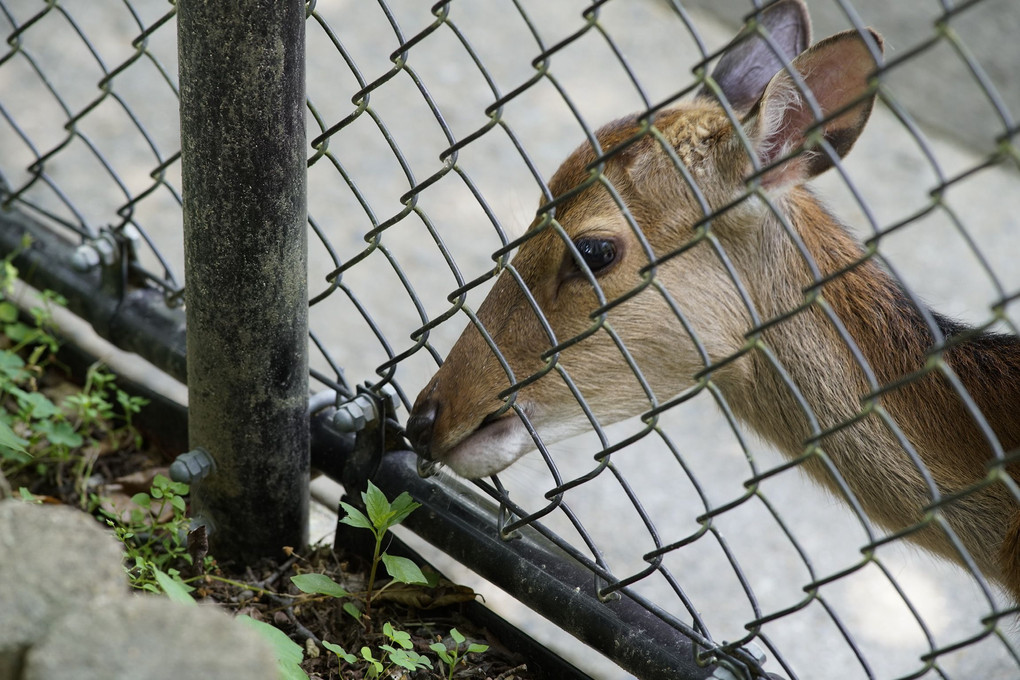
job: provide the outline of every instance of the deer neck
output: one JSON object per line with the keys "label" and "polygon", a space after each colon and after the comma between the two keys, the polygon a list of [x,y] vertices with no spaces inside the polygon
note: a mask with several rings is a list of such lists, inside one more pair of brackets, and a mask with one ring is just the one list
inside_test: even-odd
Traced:
{"label": "deer neck", "polygon": [[[823,277],[843,271],[818,290],[821,300],[762,332],[759,337],[765,351],[750,352],[742,384],[730,386],[727,396],[735,413],[786,454],[795,457],[811,450],[808,440],[817,441],[832,467],[821,457],[808,457],[804,468],[823,485],[843,496],[843,480],[879,524],[899,528],[917,521],[918,513],[932,502],[932,487],[915,460],[920,460],[941,495],[968,487],[985,477],[997,447],[1008,452],[1020,445],[1020,421],[1015,415],[1020,401],[1020,346],[1014,336],[982,333],[941,353],[943,366],[958,379],[983,415],[976,418],[930,353],[936,338],[924,317],[891,276],[870,259],[862,261],[862,249],[806,189],[796,188],[782,199],[784,213]],[[778,219],[770,215],[757,233],[761,240],[745,258],[735,249],[745,283],[763,321],[783,315],[803,305],[814,278],[804,259]],[[974,331],[931,313],[941,334],[952,337]],[[1009,513],[1016,503],[1001,489],[982,501]],[[988,522],[985,529],[1001,541],[1001,527]],[[983,416],[994,436],[989,438],[979,424]],[[887,388],[910,375],[919,376],[896,387]],[[946,545],[928,545],[946,555]]]}

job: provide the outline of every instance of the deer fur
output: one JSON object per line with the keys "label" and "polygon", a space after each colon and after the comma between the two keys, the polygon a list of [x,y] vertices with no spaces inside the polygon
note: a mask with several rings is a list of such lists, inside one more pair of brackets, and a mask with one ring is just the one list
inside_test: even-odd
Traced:
{"label": "deer fur", "polygon": [[[585,143],[568,158],[550,181],[557,227],[541,214],[515,257],[477,311],[488,338],[470,324],[413,407],[406,433],[419,453],[471,479],[498,473],[536,445],[525,421],[549,444],[592,427],[572,390],[576,389],[601,426],[642,413],[695,384],[705,369],[738,418],[789,457],[805,456],[802,467],[815,481],[843,497],[841,479],[874,522],[891,531],[911,529],[907,537],[936,554],[962,564],[965,559],[944,529],[925,520],[934,501],[978,487],[939,506],[939,513],[981,571],[1020,600],[1020,512],[1008,485],[988,478],[995,452],[1020,448],[1020,349],[1016,336],[979,333],[915,305],[893,278],[876,264],[804,184],[849,152],[869,117],[876,92],[870,80],[883,44],[877,33],[844,32],[809,47],[809,24],[802,0],[784,0],[769,7],[722,58],[708,85],[692,100],[655,114],[649,122],[633,116],[610,124],[596,133],[600,151]],[[988,438],[947,375],[957,377],[993,431]],[[613,253],[610,264],[594,272],[586,264],[589,249]],[[939,355],[945,366],[905,381],[929,365]],[[947,349],[932,356],[932,348],[945,338]],[[693,230],[712,214],[706,231]],[[624,346],[642,379],[625,359]],[[755,333],[756,321],[772,323]]]}

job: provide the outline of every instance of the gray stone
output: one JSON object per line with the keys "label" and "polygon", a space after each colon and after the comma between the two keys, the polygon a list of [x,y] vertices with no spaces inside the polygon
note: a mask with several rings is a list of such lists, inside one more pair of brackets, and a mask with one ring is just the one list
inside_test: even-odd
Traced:
{"label": "gray stone", "polygon": [[140,595],[97,602],[95,608],[75,610],[53,624],[46,636],[26,654],[23,680],[181,680],[185,678],[245,678],[249,680],[274,680],[278,677],[275,659],[267,643],[256,633],[217,609],[182,604],[160,597]]}
{"label": "gray stone", "polygon": [[126,590],[121,549],[117,543],[92,517],[70,508],[28,504],[18,500],[0,501],[0,636],[0,677],[10,677],[18,667],[25,648],[43,634],[53,621],[71,609],[80,609],[96,598],[123,594]]}

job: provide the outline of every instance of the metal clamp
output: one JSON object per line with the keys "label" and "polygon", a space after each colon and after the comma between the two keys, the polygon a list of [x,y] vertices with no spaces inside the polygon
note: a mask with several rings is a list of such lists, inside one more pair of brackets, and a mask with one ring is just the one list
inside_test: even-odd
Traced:
{"label": "metal clamp", "polygon": [[[754,671],[754,667],[760,668],[768,658],[763,650],[756,642],[750,642],[736,650],[738,654],[753,661],[753,665],[740,662],[723,656],[717,659],[717,666],[710,677],[713,680],[757,680],[763,676]],[[765,677],[777,680],[784,680],[779,676],[770,674]]]}

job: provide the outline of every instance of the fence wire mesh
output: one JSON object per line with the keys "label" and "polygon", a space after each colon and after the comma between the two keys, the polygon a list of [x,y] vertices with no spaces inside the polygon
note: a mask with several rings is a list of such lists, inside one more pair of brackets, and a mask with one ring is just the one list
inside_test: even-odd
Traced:
{"label": "fence wire mesh", "polygon": [[[626,0],[548,3],[521,0],[487,3],[322,0],[308,4],[310,283],[314,379],[348,397],[362,380],[395,386],[406,409],[439,366],[499,275],[525,281],[511,254],[543,234],[563,234],[549,180],[561,161],[605,122],[636,112],[657,111],[699,88],[705,66],[719,55],[745,17],[762,4]],[[942,375],[960,397],[967,418],[983,423],[984,395],[967,393],[946,355],[954,344],[930,318],[925,363],[889,381],[872,376],[855,412],[817,426],[797,457],[781,456],[738,419],[720,374],[727,360],[707,359],[693,386],[677,395],[656,390],[639,418],[604,429],[593,416],[588,434],[548,444],[477,488],[503,508],[492,530],[507,536],[523,525],[534,525],[592,571],[605,598],[624,589],[709,652],[757,642],[767,650],[765,669],[789,678],[1011,677],[1020,670],[1009,600],[976,568],[950,566],[912,550],[905,539],[922,531],[960,532],[946,521],[945,508],[994,487],[1012,505],[1017,491],[1006,471],[1011,444],[989,447],[987,475],[963,487],[933,489],[915,523],[889,531],[874,523],[824,452],[828,436],[877,418],[895,435],[901,426],[884,407],[883,395],[932,373]],[[887,35],[886,63],[878,72],[879,104],[853,152],[812,184],[864,245],[862,261],[881,263],[907,291],[911,307],[921,300],[970,324],[1014,334],[1020,274],[1012,261],[1020,236],[1014,117],[1020,93],[1010,82],[1011,54],[1000,39],[1020,22],[1018,9],[998,1],[881,3],[809,1],[817,38],[870,25]],[[92,240],[105,229],[140,234],[136,272],[176,302],[182,286],[174,4],[139,1],[41,4],[23,0],[0,3],[8,49],[0,59],[0,140],[4,206],[31,210],[72,239]],[[825,295],[828,283],[857,269],[802,282],[803,299],[777,310],[746,292],[752,314],[740,332],[790,386],[800,373],[771,342],[770,328],[793,327],[808,309],[828,315],[843,348],[857,345]],[[642,292],[668,298],[675,311],[690,314],[690,301],[656,272],[671,259],[712,248],[723,263],[736,255],[708,229],[710,213],[668,252],[646,258]],[[590,334],[616,334],[625,304],[607,295],[588,330],[544,344],[566,352]],[[637,361],[633,335],[620,331],[606,376],[634,367],[639,383],[656,384]],[[548,351],[545,381],[570,382],[571,364]],[[816,489],[803,472],[823,461],[832,494]],[[899,338],[889,337],[885,348],[862,347],[863,355],[897,354]],[[900,433],[894,455],[909,462],[915,445]],[[613,188],[604,164],[593,163],[592,181]],[[524,233],[538,207],[546,227]],[[620,676],[608,665],[594,667],[600,677]]]}
{"label": "fence wire mesh", "polygon": [[177,76],[174,7],[163,3],[127,3],[102,0],[86,11],[72,4],[24,2],[7,2],[0,6],[0,28],[6,37],[7,50],[0,60],[3,165],[3,206],[21,208],[52,223],[71,240],[94,243],[103,233],[136,241],[138,256],[133,272],[164,291],[169,302],[178,301],[182,264]]}

